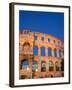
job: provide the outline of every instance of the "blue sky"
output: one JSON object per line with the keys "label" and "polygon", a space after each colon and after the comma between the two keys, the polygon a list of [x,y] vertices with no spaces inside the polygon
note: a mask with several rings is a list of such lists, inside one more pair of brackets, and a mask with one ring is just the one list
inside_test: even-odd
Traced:
{"label": "blue sky", "polygon": [[50,34],[62,40],[64,40],[64,13],[49,12],[45,12],[31,11],[26,11],[20,10],[19,13],[19,30],[21,31],[25,29],[28,29],[32,31],[33,32],[41,32],[45,33]]}

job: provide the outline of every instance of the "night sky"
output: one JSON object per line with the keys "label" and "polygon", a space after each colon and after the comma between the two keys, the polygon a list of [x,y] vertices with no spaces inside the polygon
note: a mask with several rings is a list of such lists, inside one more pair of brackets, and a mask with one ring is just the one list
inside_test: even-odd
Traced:
{"label": "night sky", "polygon": [[61,13],[57,12],[59,13],[55,12],[45,12],[31,11],[26,11],[20,10],[19,13],[19,30],[21,31],[25,29],[31,30],[33,32],[41,32],[49,34],[54,36],[62,40],[64,40],[64,13],[59,12]]}

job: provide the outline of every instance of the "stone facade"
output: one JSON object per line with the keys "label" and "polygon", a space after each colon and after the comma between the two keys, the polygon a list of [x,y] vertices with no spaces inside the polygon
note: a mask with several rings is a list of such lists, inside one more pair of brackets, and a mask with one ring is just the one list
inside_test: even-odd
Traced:
{"label": "stone facade", "polygon": [[[62,67],[61,63],[64,62],[64,42],[61,40],[51,35],[43,33],[37,32],[32,32],[28,30],[22,30],[24,31],[20,32],[19,37],[19,63],[20,61],[19,65],[20,63],[19,73],[19,77],[20,79],[31,78],[39,78],[54,77],[63,77],[64,75],[64,64]],[[28,60],[29,66],[28,64],[28,68],[24,68],[22,63],[23,63],[24,60]],[[38,54],[36,55],[34,55],[33,51],[33,47],[36,46],[38,47]],[[37,62],[37,69],[36,67],[34,72],[33,70],[33,60]],[[45,55],[41,55],[41,47],[44,47],[45,51]],[[49,47],[51,50],[52,55],[49,55],[48,50]],[[42,69],[42,61],[44,62],[43,67]],[[54,50],[56,50],[56,57],[54,51]],[[51,61],[51,66],[50,64]]]}

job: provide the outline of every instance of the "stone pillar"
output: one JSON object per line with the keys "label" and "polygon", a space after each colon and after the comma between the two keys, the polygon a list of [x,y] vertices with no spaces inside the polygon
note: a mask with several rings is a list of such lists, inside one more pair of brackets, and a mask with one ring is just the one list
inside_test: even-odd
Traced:
{"label": "stone pillar", "polygon": [[56,66],[54,61],[53,65],[54,63],[54,72],[56,72]]}
{"label": "stone pillar", "polygon": [[45,56],[48,56],[48,48],[46,46],[45,51]]}
{"label": "stone pillar", "polygon": [[54,56],[54,48],[52,48],[52,56]]}
{"label": "stone pillar", "polygon": [[57,48],[57,57],[59,57],[59,50]]}
{"label": "stone pillar", "polygon": [[48,60],[46,60],[46,72],[48,72]]}
{"label": "stone pillar", "polygon": [[40,77],[41,69],[41,60],[39,60],[38,63],[38,69],[39,75]]}
{"label": "stone pillar", "polygon": [[41,54],[40,45],[38,45],[38,54],[39,58],[38,63],[38,74],[39,72],[38,76],[40,76],[41,70],[41,55],[40,57]]}
{"label": "stone pillar", "polygon": [[29,62],[29,71],[27,72],[31,72],[29,73],[31,78],[32,78],[32,59],[30,57]]}
{"label": "stone pillar", "polygon": [[41,55],[40,45],[39,47],[38,45],[38,55]]}
{"label": "stone pillar", "polygon": [[48,61],[48,73],[49,71],[49,59]]}

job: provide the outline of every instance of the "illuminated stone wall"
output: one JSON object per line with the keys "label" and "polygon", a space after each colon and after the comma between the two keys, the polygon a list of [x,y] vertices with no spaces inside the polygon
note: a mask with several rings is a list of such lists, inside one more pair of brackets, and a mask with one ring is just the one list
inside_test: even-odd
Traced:
{"label": "illuminated stone wall", "polygon": [[[36,32],[32,32],[27,30],[23,30],[25,31],[20,32],[19,41],[19,57],[20,67],[19,71],[20,70],[19,72],[20,78],[23,78],[24,75],[28,77],[28,78],[32,78],[34,75],[34,78],[47,77],[60,77],[64,76],[64,71],[61,70],[61,63],[64,58],[64,42],[61,40],[51,35],[49,35],[44,33]],[[23,68],[21,63],[24,59],[28,59],[29,63],[29,67],[30,68],[26,69]],[[32,63],[34,59],[37,63],[38,67],[38,68],[34,73],[32,70]],[[45,71],[41,71],[41,61],[44,61],[46,66],[46,70]],[[36,46],[38,47],[38,55],[34,56],[33,51],[33,47]],[[45,49],[45,54],[43,57],[41,54],[41,47],[44,47]],[[50,60],[52,63],[53,70],[50,71],[49,68],[49,64]],[[52,55],[50,57],[48,54],[48,48],[51,48]],[[54,55],[54,49],[56,49],[56,52],[57,56]],[[56,65],[58,69],[57,71],[56,69]],[[59,53],[60,50],[60,55]],[[56,64],[57,61],[57,66]]]}

